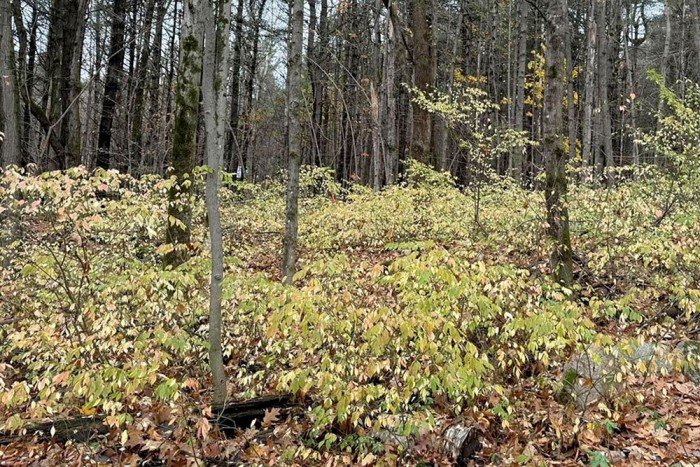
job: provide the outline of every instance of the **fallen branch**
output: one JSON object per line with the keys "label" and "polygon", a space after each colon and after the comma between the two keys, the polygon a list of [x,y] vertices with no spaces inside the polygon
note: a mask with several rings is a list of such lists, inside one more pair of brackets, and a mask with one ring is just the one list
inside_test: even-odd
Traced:
{"label": "fallen branch", "polygon": [[[77,442],[85,442],[96,436],[108,434],[109,429],[104,423],[105,416],[80,417],[42,422],[27,426],[20,434],[0,433],[0,445],[8,444],[22,439],[33,438],[40,440],[53,440],[59,442],[65,442],[71,440]],[[221,408],[211,410],[214,415],[210,421],[218,426],[223,433],[232,435],[234,430],[247,428],[256,422],[261,422],[267,411],[274,408],[283,409],[295,406],[291,394],[265,396],[249,400],[233,402]]]}

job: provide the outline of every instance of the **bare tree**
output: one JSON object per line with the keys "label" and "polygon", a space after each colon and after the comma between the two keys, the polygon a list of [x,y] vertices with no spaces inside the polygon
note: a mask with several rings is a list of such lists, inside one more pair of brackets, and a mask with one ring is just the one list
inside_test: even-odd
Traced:
{"label": "bare tree", "polygon": [[12,18],[10,0],[0,0],[0,131],[3,135],[0,139],[0,165],[4,166],[21,163],[21,150],[19,108],[18,91],[15,72],[15,62],[11,22]]}
{"label": "bare tree", "polygon": [[229,60],[228,55],[228,40],[230,28],[231,10],[230,0],[202,0],[202,9],[205,35],[204,40],[202,83],[202,96],[204,112],[204,123],[206,135],[205,151],[208,169],[206,180],[206,201],[209,226],[212,265],[210,287],[209,320],[209,361],[214,383],[214,392],[213,407],[222,408],[227,396],[227,388],[221,341],[222,318],[221,311],[223,271],[223,243],[218,192],[219,188],[227,133],[226,107],[227,101],[225,94]]}
{"label": "bare tree", "polygon": [[563,101],[564,94],[563,87],[564,80],[562,74],[565,69],[565,43],[567,24],[567,0],[548,0],[545,21],[546,42],[545,63],[545,81],[543,102],[544,122],[542,148],[546,167],[545,194],[549,235],[554,243],[550,256],[550,265],[554,279],[567,286],[573,282],[572,255],[569,227],[569,215],[566,203],[567,183],[566,167],[567,153],[564,148]]}
{"label": "bare tree", "polygon": [[[435,78],[435,70],[432,64],[432,50],[431,27],[428,18],[429,0],[413,0],[412,23],[413,46],[414,82],[415,87],[421,91],[428,93],[432,92]],[[432,130],[432,116],[428,111],[416,103],[413,107],[413,131],[411,149],[412,158],[427,164],[431,164]]]}
{"label": "bare tree", "polygon": [[99,131],[98,142],[98,150],[96,160],[96,166],[108,169],[110,165],[110,152],[112,137],[112,126],[114,119],[114,114],[117,104],[117,98],[122,80],[122,70],[125,52],[124,34],[125,30],[126,0],[115,0],[112,11],[112,23],[110,41],[110,50],[105,87]]}
{"label": "bare tree", "polygon": [[293,0],[290,17],[290,33],[288,65],[287,137],[288,177],[286,195],[286,215],[282,275],[286,284],[291,284],[295,272],[297,257],[298,214],[299,178],[301,151],[301,123],[303,119],[302,106],[302,65],[304,0]]}

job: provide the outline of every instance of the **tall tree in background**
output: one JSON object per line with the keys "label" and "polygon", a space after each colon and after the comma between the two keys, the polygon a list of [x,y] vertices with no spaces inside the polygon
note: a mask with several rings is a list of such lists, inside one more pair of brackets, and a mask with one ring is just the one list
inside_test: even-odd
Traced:
{"label": "tall tree in background", "polygon": [[112,137],[112,126],[114,119],[114,114],[117,104],[117,97],[119,93],[122,79],[121,77],[125,53],[124,35],[125,31],[126,0],[114,0],[113,6],[108,64],[99,130],[98,141],[98,149],[96,161],[97,167],[108,169],[110,165],[110,152]]}
{"label": "tall tree in background", "polygon": [[202,65],[203,25],[198,12],[198,0],[186,0],[183,5],[184,10],[181,29],[180,46],[180,57],[175,99],[175,118],[173,134],[172,160],[173,174],[176,180],[169,193],[170,202],[168,210],[169,220],[165,240],[176,247],[165,258],[166,264],[176,266],[185,261],[188,255],[184,246],[190,242],[191,219],[191,198],[193,191],[192,179],[197,155],[196,140],[199,116],[200,84]]}
{"label": "tall tree in background", "polygon": [[550,256],[550,263],[554,280],[568,286],[573,282],[572,253],[569,226],[569,215],[566,203],[567,185],[566,165],[567,161],[567,153],[564,147],[563,90],[565,63],[565,43],[567,24],[567,0],[548,0],[545,21],[546,44],[545,59],[545,77],[543,103],[544,123],[542,147],[546,173],[545,184],[545,195],[549,235],[554,243]]}
{"label": "tall tree in background", "polygon": [[302,62],[303,44],[304,0],[292,0],[292,5],[290,17],[290,34],[288,60],[287,135],[288,178],[286,194],[286,213],[282,275],[286,284],[291,284],[295,270],[297,257],[299,176],[301,156],[301,123],[303,119],[302,104],[303,99],[302,90],[302,78],[303,66]]}
{"label": "tall tree in background", "polygon": [[0,133],[4,133],[0,139],[0,166],[6,166],[21,163],[21,148],[18,92],[15,70],[16,64],[14,54],[11,20],[11,9],[10,0],[0,0]]}
{"label": "tall tree in background", "polygon": [[131,137],[132,148],[130,156],[129,167],[133,172],[139,170],[146,165],[143,162],[143,149],[144,145],[143,130],[143,123],[147,82],[149,69],[148,65],[151,53],[151,49],[155,44],[151,44],[151,33],[155,8],[155,0],[147,0],[144,22],[144,28],[143,35],[139,57],[136,87],[134,93],[134,113],[132,122]]}
{"label": "tall tree in background", "polygon": [[83,46],[83,29],[85,24],[87,0],[56,0],[52,3],[45,61],[45,67],[48,85],[42,101],[42,105],[30,105],[33,114],[41,124],[54,153],[48,160],[47,169],[60,169],[79,164],[81,160],[80,132],[74,130],[79,127],[77,97],[80,86],[80,64]]}
{"label": "tall tree in background", "polygon": [[[412,51],[414,70],[414,84],[417,89],[426,93],[432,92],[435,79],[435,69],[432,62],[432,38],[431,25],[428,19],[429,0],[413,0],[412,23],[413,46]],[[432,146],[432,115],[419,105],[414,104],[412,109],[413,113],[413,131],[411,143],[411,156],[415,159],[426,164],[432,164],[431,150]]]}
{"label": "tall tree in background", "polygon": [[225,94],[229,61],[228,52],[228,41],[230,29],[231,9],[230,0],[201,0],[204,26],[204,43],[202,81],[202,97],[204,113],[205,139],[205,151],[208,169],[206,180],[206,202],[209,226],[212,263],[210,287],[209,326],[209,361],[214,383],[214,392],[213,407],[223,408],[227,395],[227,387],[221,340],[222,318],[221,312],[223,269],[223,243],[218,192],[227,134],[226,96]]}
{"label": "tall tree in background", "polygon": [[[516,61],[517,65],[516,72],[515,98],[514,117],[514,129],[518,131],[523,131],[524,125],[525,89],[527,62],[527,48],[529,24],[529,12],[530,8],[526,0],[520,0],[519,7],[519,20]],[[522,177],[524,147],[518,147],[513,151],[510,161],[510,171],[512,178],[519,182]]]}
{"label": "tall tree in background", "polygon": [[225,153],[226,157],[225,162],[226,167],[230,172],[236,167],[240,167],[242,175],[245,177],[245,171],[242,162],[242,156],[240,150],[239,132],[240,102],[239,93],[241,78],[241,68],[243,60],[242,53],[244,11],[244,0],[238,0],[237,3],[234,28],[234,41],[232,53],[231,101],[230,110],[229,134],[227,140]]}

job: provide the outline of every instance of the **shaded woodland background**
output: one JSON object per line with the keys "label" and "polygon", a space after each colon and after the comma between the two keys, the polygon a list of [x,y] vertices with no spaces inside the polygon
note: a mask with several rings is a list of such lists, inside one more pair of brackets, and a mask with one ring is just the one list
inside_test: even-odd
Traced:
{"label": "shaded woodland background", "polygon": [[[502,1],[480,0],[436,1],[308,0],[304,12],[302,163],[334,168],[337,179],[380,187],[395,182],[408,156],[456,175],[461,183],[471,183],[475,175],[473,156],[458,145],[466,132],[411,102],[409,87],[446,92],[463,85],[480,87],[497,106],[486,117],[492,126],[527,131],[533,141],[541,140],[543,130],[544,4],[525,0]],[[148,173],[163,174],[172,161],[174,109],[183,5],[182,0],[1,0],[0,5],[2,92],[2,164],[36,164],[40,170],[63,169],[81,164],[115,169],[137,176]],[[647,80],[647,70],[654,68],[682,97],[685,79],[699,79],[700,23],[697,0],[647,1],[610,0],[570,1],[568,7],[564,117],[566,121],[570,159],[599,177],[605,168],[660,161],[635,143],[636,130],[652,131],[656,124],[655,111],[663,108],[655,85]],[[248,180],[259,181],[279,173],[286,165],[286,64],[290,4],[274,0],[234,0],[233,5],[227,111],[229,116],[224,168]],[[494,170],[528,182],[543,169],[542,148],[530,146],[488,159]],[[203,161],[203,125],[200,121],[198,158]]]}

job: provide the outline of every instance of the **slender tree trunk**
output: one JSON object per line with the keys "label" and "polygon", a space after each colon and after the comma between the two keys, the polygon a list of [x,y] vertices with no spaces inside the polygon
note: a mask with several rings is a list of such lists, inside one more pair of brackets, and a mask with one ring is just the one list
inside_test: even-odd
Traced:
{"label": "slender tree trunk", "polygon": [[[440,71],[446,68],[438,65],[438,53],[441,37],[440,32],[440,28],[435,26],[441,23],[438,16],[441,2],[437,0],[431,0],[431,6],[432,16],[430,37],[431,41],[431,75],[433,88],[437,89],[439,85],[445,88],[449,87],[446,82],[450,79],[449,75],[445,77],[441,76]],[[447,157],[447,122],[443,117],[437,114],[431,114],[431,155],[434,167],[438,170],[445,170]],[[448,66],[453,60],[449,56],[447,50],[441,57],[440,63]]]}
{"label": "slender tree trunk", "polygon": [[0,122],[0,162],[1,166],[16,165],[21,164],[21,136],[19,112],[19,97],[16,79],[16,66],[13,43],[11,20],[12,16],[10,0],[0,0]]}
{"label": "slender tree trunk", "polygon": [[567,21],[567,0],[548,0],[545,25],[546,39],[545,64],[545,82],[543,103],[544,121],[542,148],[546,169],[545,194],[549,235],[554,243],[550,256],[550,262],[553,278],[562,284],[568,286],[573,282],[572,257],[568,211],[566,198],[567,188],[567,179],[566,170],[567,154],[564,148],[564,126],[562,102],[564,97],[562,72],[564,68]]}
{"label": "slender tree trunk", "polygon": [[203,24],[197,14],[198,2],[204,0],[185,0],[183,4],[184,9],[180,40],[180,55],[175,100],[175,119],[173,133],[172,161],[173,173],[176,179],[175,185],[170,189],[168,211],[169,219],[166,235],[166,242],[174,245],[174,250],[165,256],[165,264],[175,267],[187,260],[185,245],[190,242],[191,219],[192,173],[196,164],[197,148],[196,139],[198,126],[200,90],[199,86],[202,69]]}
{"label": "slender tree trunk", "polygon": [[380,117],[379,100],[373,82],[370,82],[370,107],[372,123],[372,150],[373,172],[373,178],[372,185],[374,190],[377,191],[381,189],[383,178],[383,170],[381,146],[381,128]]}
{"label": "slender tree trunk", "polygon": [[261,31],[266,0],[259,0],[257,11],[253,20],[252,41],[252,49],[251,56],[248,68],[248,75],[245,86],[245,93],[243,101],[246,103],[246,107],[243,120],[244,124],[242,134],[242,139],[240,151],[245,162],[245,168],[244,172],[249,180],[253,180],[254,172],[253,166],[254,158],[251,149],[251,142],[254,138],[255,126],[247,124],[255,110],[256,104],[254,98],[254,88],[259,66],[260,33]]}
{"label": "slender tree trunk", "polygon": [[78,0],[77,16],[72,31],[73,37],[72,54],[70,68],[70,76],[68,85],[69,115],[66,125],[62,127],[68,133],[64,137],[67,143],[67,159],[66,163],[67,167],[75,167],[83,162],[81,131],[81,108],[79,99],[82,92],[81,75],[82,56],[86,22],[86,17],[89,0]]}
{"label": "slender tree trunk", "polygon": [[692,16],[692,29],[695,58],[695,64],[693,78],[698,82],[700,82],[700,13],[699,0],[690,0]]}
{"label": "slender tree trunk", "polygon": [[[672,29],[671,28],[671,8],[667,0],[664,4],[665,32],[664,44],[660,66],[659,72],[663,83],[666,84],[668,79],[668,66],[670,54]],[[663,99],[659,96],[657,109],[659,114],[659,118],[661,118],[661,114],[663,110]]]}
{"label": "slender tree trunk", "polygon": [[601,169],[599,175],[604,176],[603,165],[606,167],[607,173],[605,180],[608,186],[613,186],[615,174],[612,169],[614,168],[611,113],[609,96],[610,80],[612,74],[611,59],[611,41],[607,31],[606,22],[607,18],[606,7],[607,0],[601,0],[601,12],[599,27],[600,38],[598,44],[600,49],[599,70],[599,88],[601,131],[603,154],[597,164]]}
{"label": "slender tree trunk", "polygon": [[[163,141],[163,130],[166,125],[161,106],[161,72],[162,54],[163,26],[167,9],[166,0],[156,0],[156,13],[154,37],[152,50],[150,54],[152,63],[148,80],[149,103],[149,112],[148,127],[151,134],[146,138],[142,138],[144,155],[143,156],[144,161],[142,171],[147,171],[153,173],[162,173],[158,164],[159,159],[158,154],[160,146]],[[170,96],[170,87],[166,93]]]}
{"label": "slender tree trunk", "polygon": [[[519,24],[518,39],[517,62],[517,81],[516,85],[514,118],[515,122],[514,127],[516,131],[524,131],[525,85],[527,69],[527,44],[529,24],[529,6],[526,0],[520,0],[519,11]],[[517,147],[511,156],[511,175],[516,182],[522,182],[523,157],[525,147]]]}
{"label": "slender tree trunk", "polygon": [[147,80],[149,76],[148,64],[152,46],[150,39],[155,5],[155,0],[147,0],[144,23],[143,37],[138,65],[138,69],[136,87],[134,93],[134,110],[132,122],[131,141],[132,150],[131,153],[131,163],[132,171],[136,168],[135,173],[140,173],[144,172],[145,166],[143,156],[144,143],[143,132],[143,123]]}
{"label": "slender tree trunk", "polygon": [[[428,12],[429,0],[413,0],[412,22],[413,44],[414,84],[417,89],[426,93],[432,92],[434,83],[434,69],[432,65],[432,54],[430,25],[428,19]],[[411,156],[418,161],[433,166],[433,159],[431,155],[432,139],[432,115],[420,105],[413,103],[413,133],[411,145]]]}
{"label": "slender tree trunk", "polygon": [[243,18],[244,0],[238,0],[236,11],[234,30],[234,40],[232,54],[231,100],[229,123],[230,126],[226,144],[225,157],[226,165],[228,170],[232,171],[236,166],[240,167],[243,175],[245,178],[245,167],[243,163],[238,139],[239,135],[240,91],[242,54],[243,30]]}
{"label": "slender tree trunk", "polygon": [[110,52],[107,71],[98,138],[98,146],[96,162],[97,167],[108,169],[112,158],[110,152],[112,137],[112,127],[116,105],[122,79],[122,69],[125,55],[124,38],[126,8],[127,4],[126,0],[115,0],[113,5],[110,44]]}
{"label": "slender tree trunk", "polygon": [[[19,51],[19,63],[21,68],[18,73],[19,83],[19,94],[24,95],[25,93],[33,99],[34,77],[34,69],[36,54],[38,19],[38,10],[35,4],[31,4],[31,15],[29,33],[27,38],[27,33],[23,23],[24,19],[21,8],[20,1],[18,0],[12,3],[15,24],[18,29],[19,39],[20,44]],[[22,165],[30,162],[31,128],[31,112],[30,105],[25,101],[23,110],[22,135],[21,134],[23,156]]]}
{"label": "slender tree trunk", "polygon": [[286,195],[286,216],[282,275],[286,284],[292,284],[296,266],[297,254],[298,212],[299,177],[301,151],[301,124],[303,117],[302,110],[302,56],[304,0],[293,0],[290,18],[290,27],[291,35],[289,45],[288,70],[288,117],[287,121],[288,141],[288,181]]}
{"label": "slender tree trunk", "polygon": [[386,148],[384,152],[384,171],[386,178],[386,184],[390,185],[394,184],[397,176],[398,154],[397,136],[396,93],[395,87],[396,75],[396,45],[394,25],[394,21],[390,18],[387,22],[387,31],[385,43],[383,86],[384,88],[383,97],[385,100],[385,120]]}
{"label": "slender tree trunk", "polygon": [[568,160],[574,161],[576,155],[577,130],[576,111],[576,107],[574,101],[573,62],[572,49],[572,27],[567,27],[566,47],[565,48],[566,63],[567,103],[567,117],[568,139]]}
{"label": "slender tree trunk", "polygon": [[225,86],[229,64],[228,49],[231,9],[230,0],[218,0],[216,4],[216,16],[211,3],[217,0],[201,0],[202,4],[205,33],[202,81],[202,95],[206,136],[205,151],[209,168],[206,178],[206,201],[209,226],[212,263],[210,290],[209,323],[209,361],[214,383],[214,391],[213,408],[223,408],[227,397],[227,383],[221,343],[222,317],[221,311],[223,271],[223,243],[219,199],[218,194],[227,133],[227,124]]}
{"label": "slender tree trunk", "polygon": [[585,167],[592,163],[592,144],[593,122],[593,111],[595,98],[594,91],[596,71],[597,29],[596,14],[595,16],[597,0],[591,0],[587,26],[586,60],[584,82],[584,107],[582,127],[582,165]]}

